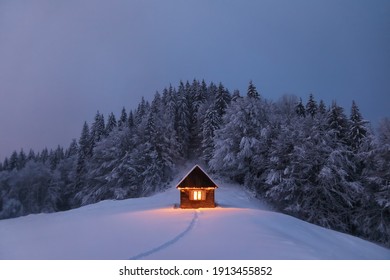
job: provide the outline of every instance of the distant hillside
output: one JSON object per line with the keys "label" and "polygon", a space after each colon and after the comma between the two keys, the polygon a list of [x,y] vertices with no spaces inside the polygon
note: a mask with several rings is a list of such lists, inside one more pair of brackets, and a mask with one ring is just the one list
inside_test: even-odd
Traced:
{"label": "distant hillside", "polygon": [[128,111],[124,108],[118,117],[114,113],[104,116],[97,111],[93,124],[84,123],[79,140],[73,140],[68,148],[59,147],[53,150],[15,152],[0,165],[0,218],[4,219],[35,213],[63,211],[109,199],[123,199],[147,196],[166,189],[181,164],[189,159],[203,162],[210,172],[227,178],[244,186],[256,196],[264,199],[280,211],[321,226],[363,237],[390,246],[390,167],[390,120],[384,119],[377,134],[373,133],[368,122],[362,116],[356,103],[352,101],[349,117],[335,102],[329,105],[310,95],[306,103],[296,96],[285,96],[275,102],[263,98],[253,83],[249,83],[247,92],[243,95],[236,90],[231,92],[221,83],[217,84],[194,80],[180,83],[176,88],[171,86],[156,93],[151,102],[142,99],[137,108]]}

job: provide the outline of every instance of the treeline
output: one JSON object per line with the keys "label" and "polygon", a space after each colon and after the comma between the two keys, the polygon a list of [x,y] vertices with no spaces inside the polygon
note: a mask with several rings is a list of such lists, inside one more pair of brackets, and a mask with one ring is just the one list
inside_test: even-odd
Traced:
{"label": "treeline", "polygon": [[[46,149],[37,153],[31,150],[27,156],[24,151],[15,152],[0,165],[0,218],[7,218],[34,213],[60,211],[73,208],[107,199],[120,199],[145,196],[165,188],[172,179],[177,164],[202,154],[203,147],[209,147],[212,135],[207,135],[214,117],[220,118],[232,96],[223,85],[208,84],[194,80],[193,82],[180,83],[177,88],[171,86],[155,94],[151,103],[142,99],[135,110],[128,111],[124,108],[117,117],[113,112],[106,117],[97,111],[93,123],[83,123],[79,140],[73,140],[68,148],[59,147],[50,151]],[[213,108],[221,107],[216,116]]]}
{"label": "treeline", "polygon": [[357,105],[353,101],[349,116],[334,102],[329,106],[310,95],[306,103],[294,96],[284,96],[276,102],[264,99],[251,81],[245,96],[236,90],[232,93],[223,85],[194,80],[156,93],[151,103],[142,99],[137,108],[128,112],[124,108],[118,117],[112,113],[105,117],[98,111],[92,124],[84,123],[79,140],[73,140],[68,148],[59,147],[49,151],[45,149],[38,153],[14,152],[0,164],[0,218],[9,218],[32,213],[61,211],[104,200],[145,196],[166,188],[176,171],[176,167],[188,159],[196,159],[204,161],[211,171],[231,179],[252,190],[255,195],[266,199],[279,210],[316,224],[360,236],[390,246],[390,155],[390,122],[387,118],[382,121],[376,134],[371,130],[368,122],[363,119]]}

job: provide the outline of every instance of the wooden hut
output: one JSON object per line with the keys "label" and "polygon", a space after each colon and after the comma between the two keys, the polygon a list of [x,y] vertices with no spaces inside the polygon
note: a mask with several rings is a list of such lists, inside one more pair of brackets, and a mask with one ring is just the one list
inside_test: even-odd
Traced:
{"label": "wooden hut", "polygon": [[183,179],[177,184],[176,188],[180,190],[180,208],[213,208],[216,206],[215,201],[215,189],[219,187],[216,184],[200,166],[196,165],[183,177]]}

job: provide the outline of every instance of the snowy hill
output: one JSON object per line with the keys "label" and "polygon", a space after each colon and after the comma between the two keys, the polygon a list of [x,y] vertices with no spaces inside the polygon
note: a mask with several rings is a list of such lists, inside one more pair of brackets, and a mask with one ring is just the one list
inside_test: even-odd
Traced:
{"label": "snowy hill", "polygon": [[105,201],[77,209],[59,213],[33,215],[0,221],[0,259],[390,259],[390,250],[352,236],[319,227],[289,216],[271,211],[262,203],[254,199],[238,186],[222,183],[216,193],[216,201],[220,206],[214,209],[185,210],[172,207],[179,202],[179,193],[174,187],[151,197],[116,201]]}

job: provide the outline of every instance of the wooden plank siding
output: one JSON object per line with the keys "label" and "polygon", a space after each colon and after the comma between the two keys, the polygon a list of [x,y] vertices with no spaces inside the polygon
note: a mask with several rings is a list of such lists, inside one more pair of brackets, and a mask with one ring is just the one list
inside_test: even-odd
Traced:
{"label": "wooden plank siding", "polygon": [[210,189],[204,190],[206,193],[206,199],[204,200],[194,200],[190,199],[191,189],[181,189],[180,192],[180,207],[183,208],[213,208],[216,206],[215,203],[215,193],[214,189]]}

